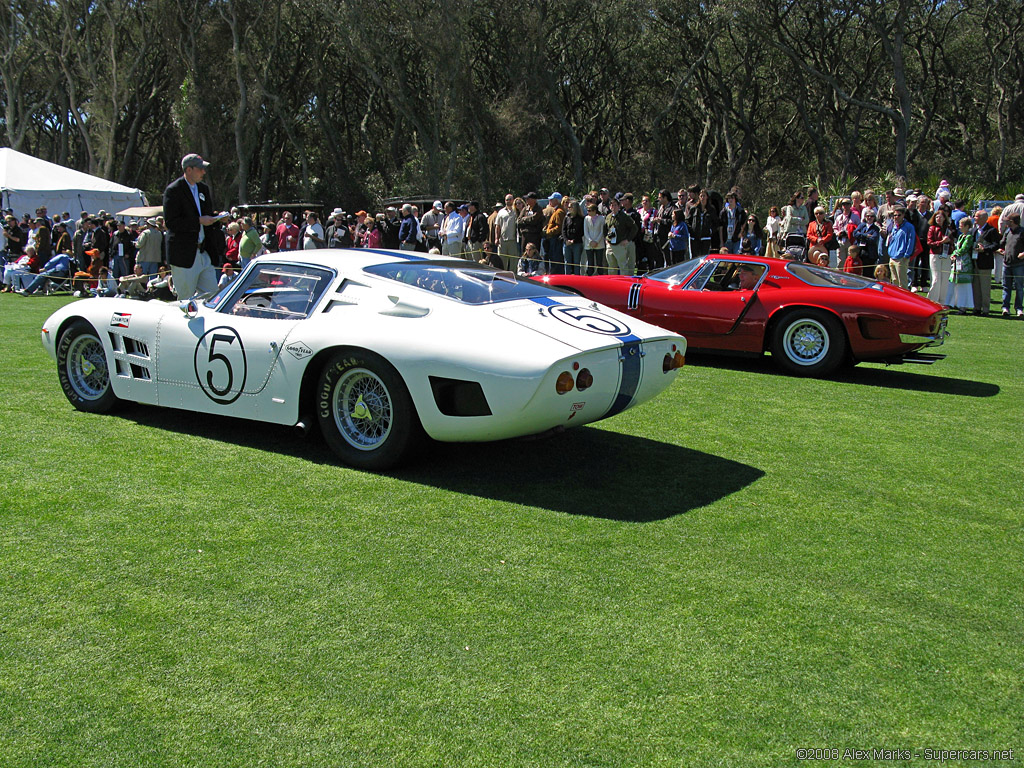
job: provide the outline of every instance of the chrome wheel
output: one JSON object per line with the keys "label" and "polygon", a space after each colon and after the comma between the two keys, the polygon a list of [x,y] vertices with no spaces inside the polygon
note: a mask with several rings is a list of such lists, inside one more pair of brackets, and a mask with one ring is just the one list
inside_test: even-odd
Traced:
{"label": "chrome wheel", "polygon": [[833,372],[847,357],[847,342],[846,335],[837,317],[821,310],[809,308],[790,312],[773,325],[770,344],[773,360],[781,367],[793,375],[804,376],[824,376]]}
{"label": "chrome wheel", "polygon": [[824,325],[814,318],[801,318],[800,320],[789,325],[785,332],[783,342],[783,351],[793,362],[799,365],[814,365],[823,360],[828,354],[830,343],[830,336]]}
{"label": "chrome wheel", "polygon": [[344,440],[358,450],[371,451],[383,444],[391,433],[394,415],[391,395],[383,380],[373,372],[364,368],[351,368],[335,384],[332,403],[332,410],[337,428]]}

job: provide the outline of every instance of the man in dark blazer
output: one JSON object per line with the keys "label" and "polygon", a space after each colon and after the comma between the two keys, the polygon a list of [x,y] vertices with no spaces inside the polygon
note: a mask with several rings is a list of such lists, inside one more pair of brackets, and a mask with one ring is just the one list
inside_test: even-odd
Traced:
{"label": "man in dark blazer", "polygon": [[225,236],[217,224],[226,214],[215,214],[209,188],[202,181],[210,164],[197,154],[188,154],[181,160],[183,175],[167,186],[162,197],[165,225],[169,233],[167,246],[174,286],[179,299],[186,300],[194,296],[205,297],[217,292],[216,268],[222,261],[225,250]]}

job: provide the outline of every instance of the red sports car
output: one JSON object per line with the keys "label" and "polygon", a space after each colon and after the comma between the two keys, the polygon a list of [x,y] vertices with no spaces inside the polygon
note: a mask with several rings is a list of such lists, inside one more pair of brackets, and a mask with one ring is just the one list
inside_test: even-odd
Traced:
{"label": "red sports car", "polygon": [[690,350],[759,355],[768,350],[781,368],[795,375],[826,376],[842,364],[864,361],[931,363],[945,356],[920,351],[944,343],[948,312],[934,302],[893,285],[800,262],[751,256],[713,255],[690,260],[641,277],[549,275],[538,279],[581,295],[686,336]]}

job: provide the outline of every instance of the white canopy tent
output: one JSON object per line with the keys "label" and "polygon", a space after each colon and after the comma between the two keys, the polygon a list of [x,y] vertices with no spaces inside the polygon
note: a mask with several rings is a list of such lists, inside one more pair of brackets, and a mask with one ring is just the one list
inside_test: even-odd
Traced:
{"label": "white canopy tent", "polygon": [[113,182],[52,163],[3,147],[0,151],[0,193],[3,209],[12,209],[19,219],[23,213],[33,214],[38,207],[45,206],[50,214],[69,211],[75,219],[84,211],[95,214],[100,210],[112,212],[131,206],[147,205],[147,200],[142,192]]}

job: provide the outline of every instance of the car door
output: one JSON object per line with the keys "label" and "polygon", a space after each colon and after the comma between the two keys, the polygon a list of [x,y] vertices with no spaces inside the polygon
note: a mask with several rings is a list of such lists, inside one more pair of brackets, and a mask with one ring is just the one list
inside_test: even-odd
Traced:
{"label": "car door", "polygon": [[686,336],[691,347],[722,350],[760,352],[767,313],[757,298],[757,291],[765,271],[763,264],[750,264],[759,272],[757,285],[752,289],[742,289],[736,283],[738,267],[743,261],[732,257],[708,260],[682,287],[648,280],[640,296],[645,320],[674,330]]}
{"label": "car door", "polygon": [[[240,284],[220,293],[204,305],[199,306],[195,314],[169,315],[162,322],[157,335],[157,372],[159,403],[168,406],[247,417],[262,417],[263,400],[282,394],[264,391],[295,329],[310,315],[333,276],[330,270],[285,264],[256,264],[239,278]],[[303,349],[292,352],[293,356],[308,356]]]}

